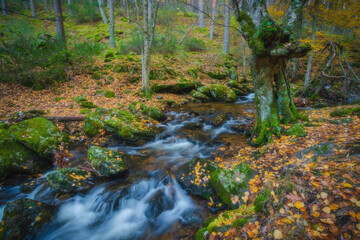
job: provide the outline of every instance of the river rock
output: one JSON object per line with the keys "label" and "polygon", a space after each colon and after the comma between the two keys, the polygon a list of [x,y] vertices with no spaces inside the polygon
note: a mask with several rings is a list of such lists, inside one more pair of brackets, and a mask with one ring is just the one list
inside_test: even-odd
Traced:
{"label": "river rock", "polygon": [[196,99],[203,101],[205,101],[209,100],[209,97],[202,93],[198,91],[194,90],[193,89],[190,93],[190,97],[191,96]]}
{"label": "river rock", "polygon": [[125,171],[128,170],[127,157],[125,154],[115,151],[114,151],[104,148],[93,146],[92,145],[88,151],[88,156],[89,160],[96,170],[102,175],[106,177],[115,176],[119,175]]}
{"label": "river rock", "polygon": [[0,239],[35,239],[36,234],[38,233],[45,224],[51,220],[51,218],[55,211],[55,206],[50,205],[33,200],[29,199],[18,199],[7,204],[4,210],[4,212],[0,234]]}
{"label": "river rock", "polygon": [[118,137],[127,143],[137,145],[143,145],[148,141],[153,139],[157,133],[157,129],[148,125],[146,122],[142,121],[136,116],[130,112],[118,109],[110,109],[107,111],[103,109],[87,115],[84,120],[84,131],[89,137],[93,137],[97,135],[100,131],[100,130],[104,129]]}
{"label": "river rock", "polygon": [[210,85],[210,92],[214,100],[219,101],[232,102],[236,100],[236,95],[234,91],[227,87],[223,85],[219,84],[214,84]]}
{"label": "river rock", "polygon": [[20,122],[10,127],[9,131],[16,141],[20,142],[37,153],[41,156],[46,157],[50,156],[53,152],[58,149],[61,142],[68,140],[68,135],[61,132],[54,123],[46,119],[41,117],[37,117]]}
{"label": "river rock", "polygon": [[173,199],[168,196],[164,191],[163,189],[158,189],[155,193],[147,202],[148,206],[145,212],[145,216],[146,216],[151,220],[149,221],[153,220],[163,212],[171,209],[174,207],[174,203]]}
{"label": "river rock", "polygon": [[222,169],[212,172],[210,180],[211,185],[215,190],[217,194],[220,198],[224,204],[231,208],[235,207],[232,202],[231,198],[236,195],[241,199],[242,195],[249,189],[248,182],[253,175],[253,170],[246,164],[242,163],[231,169]]}
{"label": "river rock", "polygon": [[91,188],[92,184],[90,180],[91,176],[90,172],[83,170],[79,168],[61,168],[63,169],[56,170],[48,174],[46,179],[49,186],[54,189],[60,192],[65,193],[77,193]]}
{"label": "river rock", "polygon": [[215,192],[213,188],[210,184],[211,173],[217,170],[219,168],[209,160],[200,158],[196,158],[181,166],[177,171],[176,178],[180,185],[188,192],[193,195],[199,196],[205,199],[210,199],[211,196],[215,194]]}
{"label": "river rock", "polygon": [[26,173],[33,174],[40,173],[49,169],[52,165],[51,160],[47,158],[41,156],[31,149],[27,147],[23,144],[15,140],[14,136],[11,133],[7,124],[0,124],[0,177],[10,176],[10,175]]}

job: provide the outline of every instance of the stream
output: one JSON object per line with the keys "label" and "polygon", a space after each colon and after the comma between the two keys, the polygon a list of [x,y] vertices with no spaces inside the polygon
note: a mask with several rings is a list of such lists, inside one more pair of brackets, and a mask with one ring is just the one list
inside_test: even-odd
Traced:
{"label": "stream", "polygon": [[[6,203],[20,198],[28,198],[59,206],[57,214],[53,216],[52,221],[41,230],[36,239],[52,240],[57,239],[80,239],[93,240],[100,239],[104,240],[121,239],[176,239],[193,237],[196,231],[210,214],[201,204],[199,200],[186,193],[176,181],[174,175],[175,169],[195,157],[209,158],[218,152],[218,148],[229,142],[236,145],[245,144],[246,138],[242,127],[247,125],[252,121],[247,115],[253,112],[253,105],[254,93],[238,99],[235,103],[191,103],[176,109],[170,109],[167,114],[168,120],[164,123],[158,125],[163,131],[157,135],[156,139],[140,147],[117,145],[109,146],[110,149],[123,151],[133,156],[129,176],[125,179],[118,179],[96,182],[94,187],[85,194],[80,194],[63,199],[56,196],[56,192],[45,184],[41,184],[28,194],[21,193],[20,186],[0,186],[0,217],[2,217]],[[73,157],[69,161],[77,164],[82,161],[86,161],[87,148],[72,150]],[[228,118],[220,124],[215,124],[212,117],[222,113]],[[45,179],[49,172],[43,174],[41,178]]]}

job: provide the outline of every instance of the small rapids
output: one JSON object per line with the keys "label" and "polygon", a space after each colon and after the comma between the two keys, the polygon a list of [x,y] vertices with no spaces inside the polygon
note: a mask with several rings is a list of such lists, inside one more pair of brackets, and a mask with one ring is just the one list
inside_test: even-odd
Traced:
{"label": "small rapids", "polygon": [[[65,200],[57,199],[55,191],[42,183],[31,192],[27,194],[21,193],[20,186],[6,187],[0,189],[0,217],[2,217],[6,202],[21,198],[28,198],[59,206],[57,214],[53,216],[52,221],[44,227],[38,235],[37,239],[45,240],[66,239],[108,240],[147,239],[173,239],[185,236],[193,236],[195,231],[200,227],[207,214],[197,201],[190,197],[175,180],[171,171],[173,166],[179,166],[196,157],[209,158],[224,144],[224,139],[234,139],[245,135],[238,130],[252,122],[246,115],[253,112],[251,103],[255,96],[251,94],[237,100],[236,104],[222,103],[189,104],[184,107],[168,112],[167,115],[169,120],[157,126],[163,131],[152,141],[140,147],[136,147],[120,145],[110,146],[111,149],[120,150],[137,157],[136,161],[132,161],[128,181],[120,179],[97,183],[87,194],[78,194]],[[225,121],[217,125],[213,123],[213,119],[208,117],[215,113],[229,113],[233,114]],[[47,173],[41,175],[44,181]]]}

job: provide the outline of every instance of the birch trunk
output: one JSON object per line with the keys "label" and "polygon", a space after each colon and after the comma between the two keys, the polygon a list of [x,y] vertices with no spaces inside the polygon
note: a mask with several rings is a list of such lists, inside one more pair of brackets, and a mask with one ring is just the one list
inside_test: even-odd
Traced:
{"label": "birch trunk", "polygon": [[[306,91],[309,87],[310,79],[312,65],[313,53],[313,49],[310,53],[308,60],[306,73],[305,76],[304,88]],[[319,0],[315,0],[314,13],[312,21],[312,39],[313,43],[315,42],[316,34],[317,15]]]}
{"label": "birch trunk", "polygon": [[203,4],[203,0],[198,0],[199,8],[199,24],[200,28],[203,28],[205,26],[204,23],[204,16],[203,11],[204,7]]}
{"label": "birch trunk", "polygon": [[214,30],[215,21],[216,9],[216,0],[213,0],[212,5],[212,17],[211,22],[210,35],[210,39],[213,40]]}
{"label": "birch trunk", "polygon": [[107,24],[107,19],[103,6],[102,0],[98,0],[99,8],[102,19],[104,24]]}
{"label": "birch trunk", "polygon": [[224,9],[225,13],[224,30],[223,48],[223,53],[227,54],[229,53],[230,39],[230,10],[229,1],[227,0],[225,2],[225,7]]}
{"label": "birch trunk", "polygon": [[7,11],[7,5],[6,0],[1,0],[1,4],[3,16],[4,14],[6,16],[8,14]]}
{"label": "birch trunk", "polygon": [[48,12],[49,11],[48,7],[48,3],[47,0],[44,0],[44,6],[45,12]]}
{"label": "birch trunk", "polygon": [[150,10],[151,12],[151,8],[149,8],[149,1],[151,0],[143,0],[143,28],[144,34],[143,38],[144,42],[143,42],[142,63],[142,87],[147,91],[151,90],[150,89],[149,76],[150,68],[150,49],[149,22],[151,14],[149,11]]}
{"label": "birch trunk", "polygon": [[35,0],[30,0],[30,5],[32,17],[36,18],[36,13]]}
{"label": "birch trunk", "polygon": [[109,0],[110,2],[110,30],[109,34],[110,40],[110,47],[114,48],[116,47],[115,34],[115,30],[114,13],[114,0]]}
{"label": "birch trunk", "polygon": [[62,8],[62,4],[61,0],[54,0],[54,7],[55,15],[56,27],[57,37],[58,41],[62,42],[66,48],[66,43],[64,27],[63,22]]}

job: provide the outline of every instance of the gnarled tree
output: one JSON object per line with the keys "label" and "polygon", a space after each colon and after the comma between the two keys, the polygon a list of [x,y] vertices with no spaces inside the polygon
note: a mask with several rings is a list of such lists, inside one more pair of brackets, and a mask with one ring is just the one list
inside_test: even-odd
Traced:
{"label": "gnarled tree", "polygon": [[257,118],[252,141],[253,145],[260,145],[270,140],[273,135],[279,137],[281,133],[280,123],[291,123],[295,122],[302,117],[297,110],[293,102],[289,84],[286,74],[286,62],[291,58],[304,56],[312,48],[308,45],[299,45],[296,41],[296,33],[303,8],[308,0],[292,0],[280,24],[276,23],[270,16],[267,9],[266,0],[232,0],[235,7],[235,13],[243,35],[252,51],[251,64],[251,69],[255,94],[255,106],[257,114]]}

